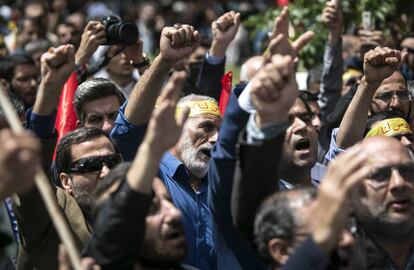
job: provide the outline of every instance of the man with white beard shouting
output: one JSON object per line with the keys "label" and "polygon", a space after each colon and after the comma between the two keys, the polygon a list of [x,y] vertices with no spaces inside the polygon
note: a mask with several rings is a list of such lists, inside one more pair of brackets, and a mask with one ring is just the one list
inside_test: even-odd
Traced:
{"label": "man with white beard shouting", "polygon": [[202,96],[192,94],[182,98],[177,106],[177,115],[186,107],[190,107],[190,112],[189,117],[183,129],[180,139],[170,152],[165,153],[160,163],[160,167],[159,176],[164,182],[172,198],[174,204],[182,213],[182,220],[188,245],[188,253],[183,263],[195,266],[201,269],[215,269],[215,256],[212,231],[211,213],[207,203],[207,194],[208,186],[207,177],[208,165],[210,158],[210,151],[216,142],[218,131],[222,118],[217,103],[213,98]]}

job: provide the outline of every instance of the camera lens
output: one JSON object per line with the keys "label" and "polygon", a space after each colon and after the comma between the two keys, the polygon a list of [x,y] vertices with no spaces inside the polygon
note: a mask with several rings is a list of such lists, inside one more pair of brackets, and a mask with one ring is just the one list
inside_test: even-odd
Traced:
{"label": "camera lens", "polygon": [[125,21],[119,25],[118,30],[118,39],[122,44],[129,45],[135,44],[138,38],[138,30],[136,26],[133,22]]}
{"label": "camera lens", "polygon": [[138,39],[139,35],[138,29],[134,22],[130,21],[122,21],[118,18],[114,16],[108,16],[101,21],[104,25],[107,36],[107,44],[110,45],[115,44],[119,44],[130,45],[135,44]]}

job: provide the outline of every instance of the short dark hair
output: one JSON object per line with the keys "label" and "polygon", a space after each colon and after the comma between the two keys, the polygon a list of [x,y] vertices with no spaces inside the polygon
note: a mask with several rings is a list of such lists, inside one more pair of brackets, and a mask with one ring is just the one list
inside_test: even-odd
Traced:
{"label": "short dark hair", "polygon": [[375,113],[368,117],[366,127],[364,131],[364,136],[373,128],[374,124],[378,122],[386,119],[397,118],[402,118],[404,119],[398,112],[394,111],[380,111],[382,112]]}
{"label": "short dark hair", "polygon": [[[14,111],[18,114],[19,117],[25,115],[25,108],[23,100],[18,95],[13,92],[8,91],[8,95],[11,102],[13,106]],[[3,110],[0,106],[0,118],[5,118],[5,115]]]}
{"label": "short dark hair", "polygon": [[31,65],[36,66],[35,62],[31,56],[27,54],[23,53],[18,53],[20,54],[15,54],[7,56],[1,59],[0,60],[0,78],[2,78],[9,82],[12,80],[15,74],[15,70],[17,66],[22,65]]}
{"label": "short dark hair", "polygon": [[316,190],[313,188],[301,188],[287,191],[278,192],[271,196],[263,202],[257,213],[254,224],[254,235],[259,255],[270,265],[275,265],[277,264],[272,258],[269,252],[268,247],[269,241],[275,238],[280,238],[288,241],[289,242],[293,241],[298,223],[300,222],[299,217],[295,215],[296,209],[301,206],[293,206],[292,202],[297,199],[304,200],[306,203],[312,201],[316,196]]}
{"label": "short dark hair", "polygon": [[116,84],[106,79],[102,78],[93,78],[86,81],[79,85],[76,91],[73,103],[75,111],[79,121],[83,123],[84,118],[84,114],[82,110],[83,105],[92,101],[100,99],[105,97],[112,96],[116,96],[118,99],[121,106],[126,100],[125,96]]}
{"label": "short dark hair", "polygon": [[[71,145],[79,144],[85,141],[102,136],[110,139],[101,129],[93,128],[87,128],[83,127],[74,130],[66,134],[60,141],[57,147],[56,154],[56,169],[58,175],[63,172],[67,172],[70,168],[72,162]],[[114,148],[117,154],[117,149],[114,143]]]}

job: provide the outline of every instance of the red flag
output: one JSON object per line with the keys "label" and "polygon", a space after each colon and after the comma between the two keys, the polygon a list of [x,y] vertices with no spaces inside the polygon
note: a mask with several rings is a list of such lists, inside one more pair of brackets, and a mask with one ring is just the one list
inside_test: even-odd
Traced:
{"label": "red flag", "polygon": [[232,78],[233,74],[232,71],[230,71],[223,75],[223,76],[221,80],[222,85],[222,89],[221,94],[219,101],[219,106],[221,114],[224,115],[224,113],[226,109],[228,103],[232,88]]}
{"label": "red flag", "polygon": [[289,4],[289,0],[276,0],[277,5],[281,7],[283,7]]}
{"label": "red flag", "polygon": [[60,139],[68,132],[76,129],[76,123],[77,119],[75,111],[74,112],[73,101],[75,92],[78,86],[77,76],[76,72],[73,72],[66,82],[61,92],[60,99],[58,107],[56,120],[55,127],[58,133],[58,139],[57,143],[59,143]]}

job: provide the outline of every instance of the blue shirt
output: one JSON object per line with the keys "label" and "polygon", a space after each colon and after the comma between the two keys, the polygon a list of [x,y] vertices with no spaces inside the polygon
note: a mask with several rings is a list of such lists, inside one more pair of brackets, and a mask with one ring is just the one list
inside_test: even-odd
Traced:
{"label": "blue shirt", "polygon": [[138,148],[144,137],[146,132],[148,123],[140,125],[134,125],[128,122],[127,118],[125,116],[125,110],[128,101],[126,101],[120,108],[116,119],[114,127],[110,133],[111,139],[115,142],[122,157],[124,161],[132,161],[134,158]]}
{"label": "blue shirt", "polygon": [[189,182],[189,175],[183,163],[176,158],[171,153],[166,152],[161,160],[159,168],[159,176],[164,182],[172,198],[173,203],[182,212],[182,223],[184,227],[188,250],[187,255],[182,263],[197,267],[201,269],[215,269],[216,262],[214,249],[212,229],[212,221],[211,212],[207,204],[207,178],[202,179],[202,184],[197,192],[192,189]]}
{"label": "blue shirt", "polygon": [[[311,180],[312,186],[317,187],[320,183],[324,175],[326,170],[326,166],[318,162],[316,162],[314,166],[311,170]],[[294,185],[287,181],[283,179],[279,179],[279,190],[285,190],[294,189],[295,187]]]}

